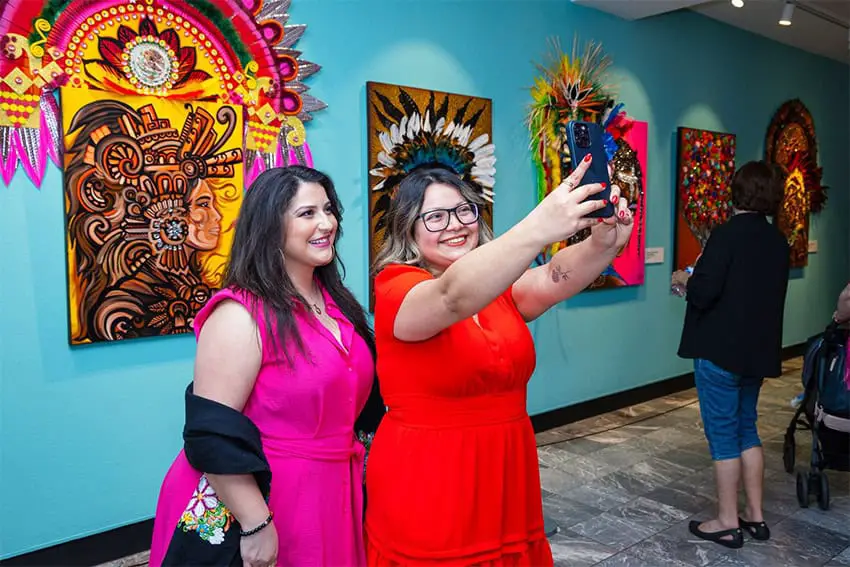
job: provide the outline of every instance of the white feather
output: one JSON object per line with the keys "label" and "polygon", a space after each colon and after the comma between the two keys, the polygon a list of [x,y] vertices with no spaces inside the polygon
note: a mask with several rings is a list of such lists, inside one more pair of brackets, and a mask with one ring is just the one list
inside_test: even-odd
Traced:
{"label": "white feather", "polygon": [[418,114],[414,114],[410,119],[408,123],[407,132],[407,138],[412,140],[415,136],[415,125],[418,118]]}
{"label": "white feather", "polygon": [[495,145],[491,143],[484,146],[478,150],[474,152],[474,157],[475,161],[476,161],[484,157],[489,156],[494,154]]}
{"label": "white feather", "polygon": [[379,162],[387,166],[392,168],[396,165],[396,161],[392,157],[388,156],[385,152],[382,151],[378,153],[377,158]]}
{"label": "white feather", "polygon": [[390,136],[385,130],[384,132],[380,132],[379,137],[381,143],[384,150],[387,154],[391,154],[393,150],[394,146],[390,138]]}
{"label": "white feather", "polygon": [[399,129],[401,137],[406,137],[407,135],[407,128],[408,122],[409,120],[407,116],[404,116],[401,121],[399,125]]}
{"label": "white feather", "polygon": [[489,138],[488,134],[484,133],[476,138],[469,144],[468,149],[473,152],[477,150],[488,142]]}
{"label": "white feather", "polygon": [[421,130],[422,123],[420,114],[416,113],[413,117],[413,131],[411,137],[419,134]]}
{"label": "white feather", "polygon": [[394,145],[399,145],[403,143],[403,140],[398,128],[395,124],[391,124],[390,133],[391,139]]}
{"label": "white feather", "polygon": [[495,183],[494,177],[490,176],[482,176],[480,177],[476,177],[476,181],[483,186],[488,187],[493,187]]}
{"label": "white feather", "polygon": [[446,126],[446,127],[444,131],[444,135],[447,137],[451,138],[454,131],[456,127],[456,125],[453,121]]}
{"label": "white feather", "polygon": [[426,110],[424,121],[422,125],[423,130],[426,132],[431,132],[430,117],[430,110]]}
{"label": "white feather", "polygon": [[471,170],[471,174],[476,177],[481,176],[493,177],[495,174],[495,168],[491,167],[485,167],[473,166]]}
{"label": "white feather", "polygon": [[373,188],[373,191],[377,191],[375,192],[382,190],[385,184],[386,180],[387,179],[384,179]]}
{"label": "white feather", "polygon": [[493,167],[496,161],[496,157],[491,155],[492,156],[483,157],[474,161],[475,165],[479,167]]}
{"label": "white feather", "polygon": [[440,117],[442,118],[439,118],[436,124],[434,129],[435,133],[440,134],[442,134],[442,130],[443,130],[445,126],[445,122],[446,122],[444,117]]}

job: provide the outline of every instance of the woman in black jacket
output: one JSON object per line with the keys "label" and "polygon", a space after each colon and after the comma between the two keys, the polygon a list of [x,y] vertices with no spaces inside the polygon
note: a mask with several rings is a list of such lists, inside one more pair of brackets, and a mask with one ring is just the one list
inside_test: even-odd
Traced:
{"label": "woman in black jacket", "polygon": [[[762,515],[763,453],[756,425],[758,397],[763,378],[780,376],[784,304],[789,276],[790,252],[786,239],[766,217],[776,215],[784,195],[784,176],[778,168],[763,162],[748,162],[737,171],[732,181],[731,196],[734,212],[729,221],[714,230],[687,283],[687,310],[678,356],[694,359],[695,379],[705,433],[715,466],[718,501],[718,518],[703,523],[692,521],[689,529],[695,536],[734,548],[743,546],[743,529],[757,539],[768,540],[769,532]],[[746,509],[739,518],[737,507],[737,488],[742,477],[747,499]]]}

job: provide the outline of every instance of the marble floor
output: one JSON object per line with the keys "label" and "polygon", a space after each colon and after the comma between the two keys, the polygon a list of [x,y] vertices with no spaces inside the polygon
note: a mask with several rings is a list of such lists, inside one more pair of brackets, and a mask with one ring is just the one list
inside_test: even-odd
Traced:
{"label": "marble floor", "polygon": [[[765,449],[765,516],[773,535],[767,543],[746,538],[745,547],[736,551],[692,537],[686,526],[691,519],[710,519],[715,511],[713,470],[702,431],[695,390],[690,390],[547,431],[537,435],[545,515],[559,530],[549,539],[557,566],[740,567],[821,566],[850,567],[850,475],[829,470],[831,509],[824,513],[813,501],[809,509],[801,509],[796,500],[795,478],[784,471],[782,461],[783,435],[793,414],[789,401],[800,392],[800,358],[785,362],[783,378],[765,381],[760,400],[759,428]],[[810,432],[797,432],[797,467],[806,468],[809,460]],[[147,563],[146,552],[101,567],[144,567]]]}
{"label": "marble floor", "polygon": [[[765,381],[759,405],[759,428],[765,449],[766,469],[764,491],[765,516],[773,535],[766,543],[746,537],[744,548],[733,551],[690,535],[687,526],[691,519],[711,519],[715,511],[713,468],[704,438],[694,389],[538,434],[538,441],[545,514],[560,530],[550,538],[556,566],[588,566],[717,567],[850,566],[850,474],[828,471],[831,493],[830,511],[821,511],[813,500],[808,510],[798,507],[794,476],[784,472],[782,457],[783,435],[794,413],[789,403],[800,391],[800,358],[786,362],[783,378]],[[807,468],[812,435],[807,431],[797,431],[797,468]]]}

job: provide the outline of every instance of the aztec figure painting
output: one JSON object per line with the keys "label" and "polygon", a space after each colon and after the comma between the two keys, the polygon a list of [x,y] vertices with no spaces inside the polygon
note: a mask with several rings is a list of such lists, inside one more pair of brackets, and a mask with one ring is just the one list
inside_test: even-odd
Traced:
{"label": "aztec figure painting", "polygon": [[62,88],[61,93],[65,137],[64,184],[66,219],[70,338],[71,345],[191,332],[195,314],[220,286],[243,193],[242,107],[217,103],[188,103],[152,97],[123,96],[86,89]]}

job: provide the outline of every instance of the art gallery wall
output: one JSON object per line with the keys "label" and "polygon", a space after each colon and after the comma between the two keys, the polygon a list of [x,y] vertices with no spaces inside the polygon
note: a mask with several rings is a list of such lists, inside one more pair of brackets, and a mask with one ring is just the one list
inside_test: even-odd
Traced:
{"label": "art gallery wall", "polygon": [[[630,116],[649,123],[647,246],[664,248],[665,264],[648,266],[645,287],[585,293],[531,325],[538,347],[538,367],[529,389],[529,411],[535,414],[686,373],[690,364],[675,357],[685,304],[669,293],[673,236],[674,134],[679,125],[737,133],[738,163],[761,157],[768,120],[784,100],[800,97],[816,120],[825,184],[831,186],[827,210],[812,219],[811,238],[820,244],[806,269],[793,272],[786,310],[785,345],[797,344],[826,324],[838,293],[850,274],[850,205],[847,154],[850,147],[848,67],[786,47],[685,11],[631,23],[560,1],[442,1],[436,2],[293,0],[292,22],[309,25],[297,48],[325,68],[310,81],[312,92],[330,105],[307,128],[316,164],[333,176],[346,209],[341,253],[347,268],[347,283],[362,302],[368,301],[365,82],[374,80],[492,98],[497,161],[495,229],[500,234],[532,208],[536,193],[524,117],[535,67],[547,51],[547,36],[558,35],[567,50],[576,31],[585,39],[603,40]],[[69,348],[61,171],[51,165],[41,191],[34,188],[20,170],[9,188],[0,188],[0,238],[3,275],[0,279],[0,370],[2,374],[2,420],[0,424],[0,559],[152,517],[160,481],[181,443],[184,388],[191,378],[194,338],[183,336]]]}

